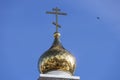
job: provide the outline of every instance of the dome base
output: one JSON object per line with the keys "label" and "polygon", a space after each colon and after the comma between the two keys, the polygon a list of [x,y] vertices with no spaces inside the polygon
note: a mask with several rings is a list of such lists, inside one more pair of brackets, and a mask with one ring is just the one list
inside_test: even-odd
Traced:
{"label": "dome base", "polygon": [[72,75],[68,72],[66,72],[58,70],[53,70],[55,71],[50,71],[45,74],[56,75],[66,76],[70,76]]}
{"label": "dome base", "polygon": [[69,76],[61,75],[57,75],[59,73],[54,74],[56,75],[49,74],[40,74],[40,78],[39,76],[38,80],[80,80],[80,77],[78,76]]}

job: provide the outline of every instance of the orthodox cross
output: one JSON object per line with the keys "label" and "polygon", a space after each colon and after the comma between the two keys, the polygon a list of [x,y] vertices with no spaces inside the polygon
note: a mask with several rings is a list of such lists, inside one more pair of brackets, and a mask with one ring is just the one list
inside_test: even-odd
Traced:
{"label": "orthodox cross", "polygon": [[51,23],[56,26],[56,32],[58,32],[58,28],[62,28],[61,27],[58,23],[58,15],[68,15],[66,13],[60,12],[61,10],[60,9],[56,7],[56,8],[51,9],[54,11],[52,12],[48,12],[48,11],[45,13],[50,14],[55,14],[56,18],[56,22]]}

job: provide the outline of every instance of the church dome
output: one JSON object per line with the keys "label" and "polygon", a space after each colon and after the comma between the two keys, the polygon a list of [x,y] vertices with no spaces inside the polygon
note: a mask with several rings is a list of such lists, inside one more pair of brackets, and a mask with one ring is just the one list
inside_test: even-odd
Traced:
{"label": "church dome", "polygon": [[73,75],[75,68],[76,64],[76,60],[74,56],[68,51],[63,47],[59,40],[60,34],[61,33],[56,32],[54,35],[54,41],[52,45],[46,52],[42,54],[39,60],[38,64],[38,68],[40,72],[40,73],[45,74],[51,71],[55,71],[57,70],[66,72],[70,74],[71,75]]}

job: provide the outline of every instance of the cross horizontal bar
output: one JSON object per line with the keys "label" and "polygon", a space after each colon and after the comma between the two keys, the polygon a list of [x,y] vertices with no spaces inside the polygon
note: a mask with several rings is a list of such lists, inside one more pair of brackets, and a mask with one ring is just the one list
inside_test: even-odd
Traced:
{"label": "cross horizontal bar", "polygon": [[60,12],[62,13],[58,12],[45,12],[48,14],[54,14],[63,15],[67,15],[67,13],[64,13]]}
{"label": "cross horizontal bar", "polygon": [[51,10],[56,11],[62,11],[58,8],[54,8]]}
{"label": "cross horizontal bar", "polygon": [[56,26],[60,28],[62,27],[58,24],[54,22],[52,24],[56,25]]}

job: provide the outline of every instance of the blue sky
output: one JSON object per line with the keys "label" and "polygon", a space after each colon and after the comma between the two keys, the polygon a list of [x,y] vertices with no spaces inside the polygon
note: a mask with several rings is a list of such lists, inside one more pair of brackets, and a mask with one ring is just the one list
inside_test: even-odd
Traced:
{"label": "blue sky", "polygon": [[[57,7],[61,8],[61,11],[65,12],[69,15],[65,16],[60,16],[59,19],[59,23],[62,27],[59,31],[61,34],[61,41],[64,47],[68,50],[76,57],[77,61],[77,65],[75,73],[76,76],[80,76],[82,80],[120,80],[120,0],[0,0],[0,64],[1,62],[0,69],[0,80],[35,80],[39,77],[39,73],[37,67],[37,63],[40,56],[42,54],[50,47],[53,41],[53,33],[55,32],[55,28],[51,23],[55,20],[55,16],[53,15],[48,15],[44,13],[47,11],[51,11],[52,8]],[[101,17],[98,20],[97,17]]]}

